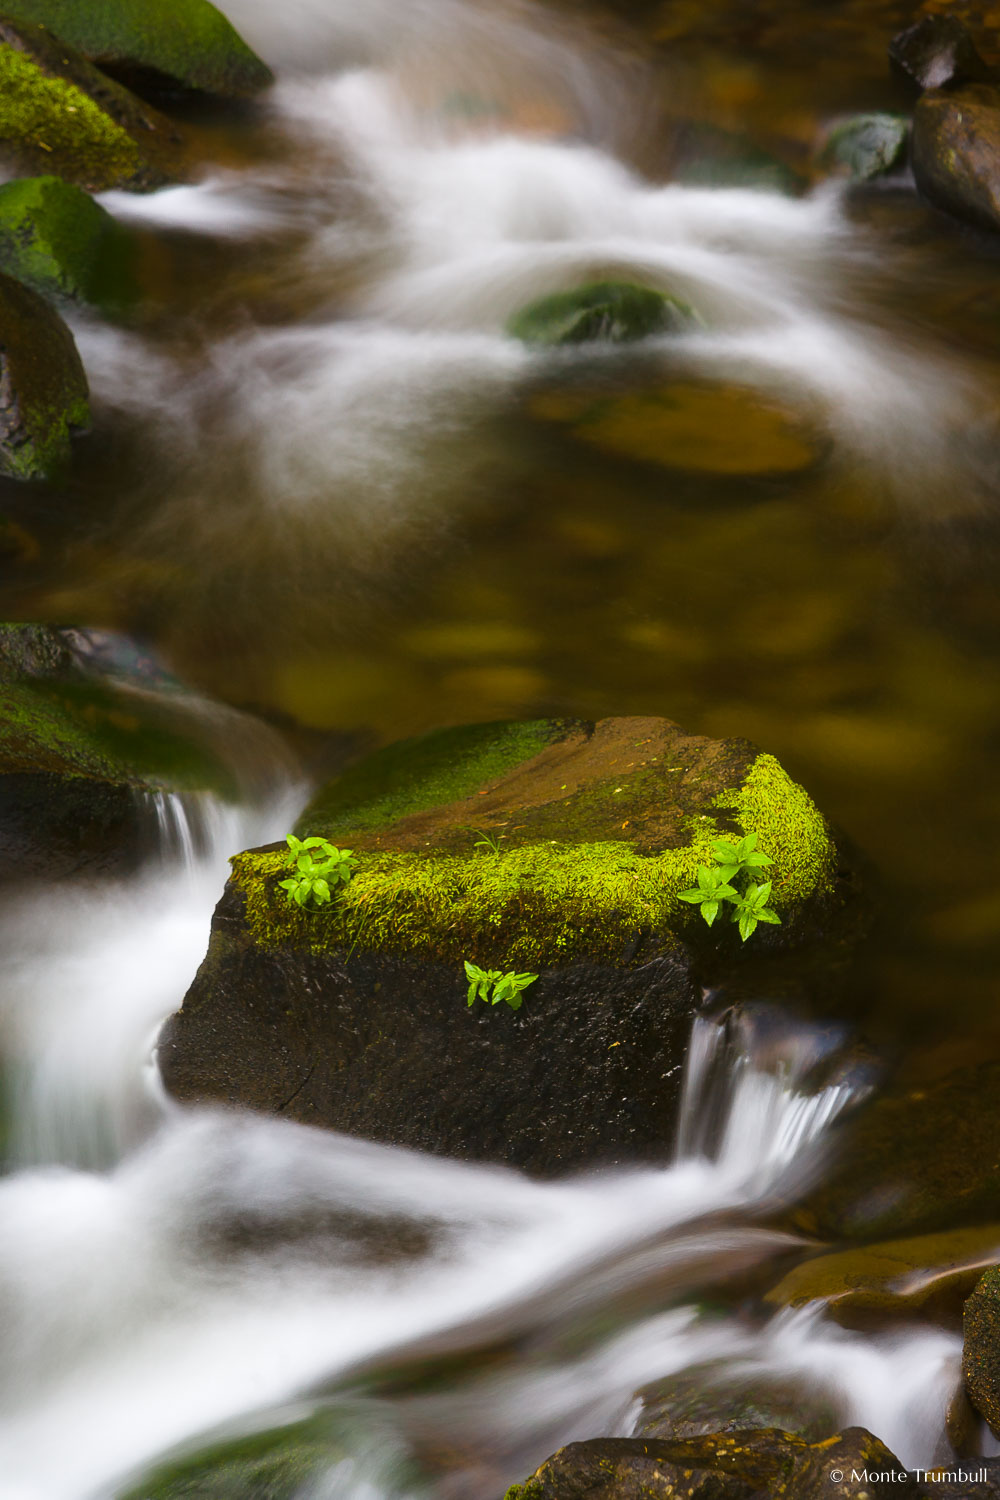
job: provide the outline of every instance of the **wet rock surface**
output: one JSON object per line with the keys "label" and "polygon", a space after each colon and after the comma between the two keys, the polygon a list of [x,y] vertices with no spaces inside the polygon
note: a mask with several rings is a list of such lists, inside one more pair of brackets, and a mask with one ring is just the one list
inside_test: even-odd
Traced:
{"label": "wet rock surface", "polygon": [[953,92],[929,92],[918,101],[914,115],[912,142],[912,167],[919,191],[933,204],[960,219],[990,230],[1000,229],[1000,89],[990,84],[972,84]]}
{"label": "wet rock surface", "polygon": [[971,1402],[986,1420],[995,1435],[1000,1435],[1000,1266],[994,1266],[983,1275],[965,1304],[964,1315],[963,1375]]}
{"label": "wet rock surface", "polygon": [[760,1372],[744,1376],[736,1374],[723,1362],[685,1371],[649,1387],[640,1393],[642,1407],[634,1426],[634,1436],[646,1440],[682,1440],[717,1433],[772,1428],[795,1434],[812,1443],[825,1437],[837,1426],[836,1405],[817,1388],[806,1389],[800,1380],[780,1379],[777,1375]]}
{"label": "wet rock surface", "polygon": [[71,436],[89,425],[88,383],[70,329],[38,293],[10,277],[0,274],[0,473],[22,481],[56,477],[69,461]]}
{"label": "wet rock surface", "polygon": [[13,180],[0,186],[0,270],[52,300],[111,305],[127,301],[131,290],[129,268],[131,239],[108,212],[82,190],[54,176]]}
{"label": "wet rock surface", "polygon": [[956,15],[935,14],[926,16],[894,37],[889,48],[890,63],[895,73],[920,90],[931,90],[952,87],[967,83],[987,82],[996,75],[981,56],[968,29]]}
{"label": "wet rock surface", "polygon": [[603,282],[549,295],[521,309],[508,323],[508,334],[530,345],[559,346],[592,342],[628,343],[653,335],[680,331],[692,324],[695,316],[688,304],[648,287],[629,283]]}
{"label": "wet rock surface", "polygon": [[126,79],[132,85],[158,83],[179,88],[195,89],[226,98],[241,98],[252,95],[274,80],[269,68],[250,49],[223,14],[207,0],[102,0],[99,6],[83,0],[17,0],[14,9],[18,17],[43,25],[72,45],[91,62]]}
{"label": "wet rock surface", "polygon": [[851,1500],[868,1500],[883,1488],[915,1500],[928,1500],[934,1495],[951,1500],[969,1500],[973,1493],[987,1497],[1000,1494],[1000,1474],[995,1461],[975,1460],[960,1467],[954,1464],[955,1482],[945,1477],[921,1478],[907,1472],[888,1448],[868,1431],[850,1427],[815,1443],[776,1429],[719,1433],[683,1440],[598,1439],[566,1446],[543,1464],[531,1478],[507,1491],[507,1500],[574,1500],[585,1495],[593,1500],[732,1500],[825,1500],[834,1492]]}
{"label": "wet rock surface", "polygon": [[886,175],[905,163],[910,122],[903,116],[885,113],[856,116],[836,124],[827,133],[820,154],[820,161],[824,166],[848,174],[855,182],[868,182]]}
{"label": "wet rock surface", "polygon": [[[702,740],[661,719],[473,726],[388,748],[330,785],[304,814],[298,829],[353,848],[360,865],[342,897],[314,911],[293,907],[279,884],[288,850],[267,849],[240,855],[215,916],[208,955],[184,1003],[160,1036],[159,1061],[167,1088],[182,1100],[212,1099],[261,1109],[383,1141],[546,1172],[587,1164],[665,1158],[672,1138],[683,1058],[697,996],[690,944],[738,942],[733,932],[708,931],[677,897],[706,857],[712,830],[730,826],[758,831],[761,849],[773,852],[773,898],[784,919],[761,940],[781,947],[806,939],[849,899],[828,828],[804,792],[747,742]],[[465,959],[483,967],[538,973],[519,1010],[466,1003]]]}
{"label": "wet rock surface", "polygon": [[92,65],[71,46],[42,26],[0,15],[0,161],[17,174],[53,173],[91,192],[117,187],[146,191],[181,177],[180,134],[170,121]]}

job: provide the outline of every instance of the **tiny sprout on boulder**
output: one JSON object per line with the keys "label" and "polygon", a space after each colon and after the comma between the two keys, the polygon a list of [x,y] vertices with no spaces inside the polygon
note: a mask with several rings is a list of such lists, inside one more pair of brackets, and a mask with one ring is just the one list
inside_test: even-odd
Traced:
{"label": "tiny sprout on boulder", "polygon": [[333,893],[331,887],[348,883],[359,862],[349,849],[340,849],[319,836],[300,840],[291,834],[285,839],[290,849],[285,861],[285,867],[295,872],[292,877],[279,882],[279,886],[286,891],[289,902],[304,908],[311,905],[318,906],[331,902]]}
{"label": "tiny sprout on boulder", "polygon": [[780,924],[781,919],[767,904],[772,888],[770,880],[759,886],[751,880],[741,888],[735,883],[753,871],[764,868],[773,863],[772,858],[757,850],[758,833],[750,833],[737,843],[721,840],[713,841],[711,848],[719,864],[697,868],[697,887],[678,893],[679,899],[697,906],[707,925],[712,926],[724,905],[731,908],[732,919],[737,922],[742,940],[747,941],[759,923]]}
{"label": "tiny sprout on boulder", "polygon": [[467,1002],[470,1008],[478,997],[493,1006],[503,1001],[513,1010],[519,1010],[522,1004],[521,992],[538,979],[537,974],[484,970],[466,960],[463,965],[469,982]]}

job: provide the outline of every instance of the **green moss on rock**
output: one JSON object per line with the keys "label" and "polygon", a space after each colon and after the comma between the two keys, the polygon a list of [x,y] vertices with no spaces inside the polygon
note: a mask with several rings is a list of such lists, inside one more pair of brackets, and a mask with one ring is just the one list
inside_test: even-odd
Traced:
{"label": "green moss on rock", "polygon": [[985,1272],[965,1304],[964,1320],[963,1373],[968,1393],[973,1405],[987,1421],[994,1435],[1000,1436],[1000,1266],[995,1266]]}
{"label": "green moss on rock", "polygon": [[283,1427],[214,1445],[201,1452],[156,1466],[139,1484],[123,1493],[119,1500],[294,1500],[343,1454],[324,1419],[312,1418]]}
{"label": "green moss on rock", "polygon": [[820,160],[825,167],[847,173],[853,180],[861,182],[874,180],[887,174],[904,163],[909,133],[909,122],[906,117],[888,113],[875,113],[855,116],[830,128],[823,145]]}
{"label": "green moss on rock", "polygon": [[526,343],[552,346],[569,345],[595,341],[619,343],[635,341],[654,334],[679,331],[691,325],[694,315],[690,306],[679,299],[637,284],[622,282],[600,282],[546,296],[518,311],[508,322],[507,332]]}
{"label": "green moss on rock", "polygon": [[274,80],[271,71],[241,38],[224,14],[206,0],[102,0],[99,5],[86,0],[12,0],[11,13],[27,21],[43,24],[99,66],[127,73],[154,73],[176,85],[234,98],[252,95]]}
{"label": "green moss on rock", "polygon": [[[288,944],[318,952],[357,947],[455,961],[474,953],[482,961],[527,969],[582,958],[616,960],[639,932],[650,935],[642,954],[674,950],[698,919],[677,893],[693,884],[699,864],[713,862],[710,840],[736,830],[759,834],[759,847],[773,857],[773,903],[788,918],[807,902],[834,898],[836,852],[823,816],[772,756],[758,754],[745,741],[704,741],[663,720],[621,719],[591,725],[561,720],[452,730],[382,752],[322,793],[300,819],[299,834],[319,834],[354,849],[361,863],[341,899],[315,912],[292,907],[279,886],[284,859],[282,851],[248,851],[233,860],[233,879],[245,894],[248,924],[257,943],[268,948]],[[475,847],[481,831],[497,840],[496,854]]]}
{"label": "green moss on rock", "polygon": [[53,173],[92,192],[117,187],[149,189],[179,178],[179,136],[169,121],[106,76],[44,27],[0,16],[0,154],[21,174]]}
{"label": "green moss on rock", "polygon": [[133,292],[130,270],[132,239],[110,214],[81,189],[52,175],[14,180],[0,186],[0,269],[50,299],[114,306],[130,300]]}
{"label": "green moss on rock", "polygon": [[72,334],[56,313],[35,291],[0,273],[0,473],[22,480],[51,478],[59,473],[69,460],[71,434],[89,425],[88,386]]}

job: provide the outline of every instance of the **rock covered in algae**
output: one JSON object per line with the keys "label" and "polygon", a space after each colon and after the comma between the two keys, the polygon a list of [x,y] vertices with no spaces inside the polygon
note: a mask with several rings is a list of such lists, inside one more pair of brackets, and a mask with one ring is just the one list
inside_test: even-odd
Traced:
{"label": "rock covered in algae", "polygon": [[820,162],[827,167],[847,173],[855,182],[867,182],[886,175],[905,161],[910,122],[903,116],[887,113],[874,113],[850,117],[832,126],[827,133],[820,152]]}
{"label": "rock covered in algae", "polygon": [[570,345],[596,341],[616,343],[632,342],[655,334],[679,331],[691,325],[694,315],[688,303],[648,287],[627,282],[601,282],[551,294],[529,304],[508,321],[507,332],[526,343],[551,346]]}
{"label": "rock covered in algae", "polygon": [[242,1437],[222,1439],[197,1451],[166,1460],[147,1472],[139,1483],[120,1493],[121,1500],[245,1500],[256,1496],[263,1500],[295,1500],[306,1488],[318,1484],[331,1467],[345,1456],[342,1438],[337,1426],[321,1415],[315,1416]]}
{"label": "rock covered in algae", "polygon": [[92,192],[116,187],[147,190],[180,178],[180,136],[170,121],[101,72],[65,42],[40,25],[0,15],[0,160],[19,174],[53,173]]}
{"label": "rock covered in algae", "polygon": [[142,807],[143,794],[167,789],[226,788],[226,774],[211,755],[188,741],[175,725],[169,706],[123,693],[81,671],[62,634],[41,625],[0,625],[0,878],[62,877],[79,873],[107,873],[132,866],[140,857],[150,822]]}
{"label": "rock covered in algae", "polygon": [[19,480],[44,479],[57,475],[69,460],[71,434],[89,425],[88,385],[73,337],[57,313],[35,291],[0,273],[0,473]]}
{"label": "rock covered in algae", "polygon": [[918,189],[931,203],[960,219],[990,230],[1000,229],[1000,88],[987,84],[971,84],[956,91],[935,91],[921,96],[914,113],[912,141],[912,166]]}
{"label": "rock covered in algae", "polygon": [[223,13],[207,0],[100,0],[99,5],[90,0],[10,0],[9,11],[21,19],[42,24],[96,65],[125,77],[131,83],[160,80],[176,87],[199,90],[229,99],[250,96],[274,81],[271,71],[243,40]]}
{"label": "rock covered in algae", "polygon": [[129,300],[131,288],[130,265],[132,240],[126,231],[82,189],[49,175],[17,179],[0,186],[0,270],[51,299],[110,306]]}
{"label": "rock covered in algae", "polygon": [[717,1433],[774,1427],[815,1442],[836,1429],[838,1415],[835,1401],[822,1388],[821,1379],[809,1384],[801,1378],[755,1370],[752,1374],[735,1372],[724,1360],[681,1371],[649,1386],[638,1394],[642,1404],[634,1426],[635,1437],[669,1441]]}
{"label": "rock covered in algae", "polygon": [[[916,1500],[933,1494],[955,1500],[964,1491],[933,1481],[925,1489],[879,1439],[864,1429],[854,1426],[812,1443],[799,1436],[775,1429],[721,1432],[680,1440],[656,1440],[600,1438],[568,1445],[545,1462],[525,1483],[510,1487],[505,1500],[635,1500],[828,1500],[832,1493],[850,1500],[872,1500],[876,1485]],[[1000,1492],[991,1487],[981,1490],[986,1497]]]}
{"label": "rock covered in algae", "polygon": [[963,1375],[971,1402],[986,1420],[995,1436],[1000,1436],[1000,1265],[994,1265],[981,1278],[965,1304],[964,1311]]}
{"label": "rock covered in algae", "polygon": [[[160,1037],[160,1066],[167,1086],[178,1098],[223,1100],[393,1143],[548,1172],[592,1163],[664,1158],[670,1151],[682,1064],[697,994],[688,943],[703,940],[737,951],[735,928],[710,932],[679,896],[710,856],[710,840],[727,832],[754,832],[773,861],[773,899],[784,925],[768,928],[761,944],[789,945],[815,935],[850,896],[830,831],[812,802],[773,759],[744,741],[691,737],[665,719],[610,719],[594,724],[570,720],[471,726],[388,747],[326,787],[305,812],[297,830],[353,849],[359,865],[343,896],[314,912],[293,907],[279,884],[287,849],[274,847],[240,854],[215,917],[209,951],[183,1006]],[[519,1010],[466,1003],[465,959],[487,969],[538,973]]]}

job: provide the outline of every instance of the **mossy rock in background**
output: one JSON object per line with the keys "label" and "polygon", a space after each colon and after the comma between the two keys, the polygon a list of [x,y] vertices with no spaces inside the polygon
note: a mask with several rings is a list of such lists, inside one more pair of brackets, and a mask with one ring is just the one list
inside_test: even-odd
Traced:
{"label": "mossy rock in background", "polygon": [[220,1441],[199,1452],[160,1463],[137,1484],[117,1493],[117,1500],[297,1500],[306,1485],[314,1483],[343,1456],[343,1448],[331,1426],[321,1415],[244,1437]]}
{"label": "mossy rock in background", "polygon": [[933,14],[923,17],[913,25],[894,36],[889,46],[890,65],[897,75],[917,90],[931,90],[954,87],[967,83],[991,81],[996,75],[980,55],[970,32],[957,15]]}
{"label": "mossy rock in background", "polygon": [[724,1360],[688,1369],[654,1383],[639,1393],[641,1408],[633,1426],[634,1437],[670,1441],[722,1432],[745,1431],[757,1428],[775,1428],[798,1435],[813,1443],[835,1431],[840,1415],[833,1395],[822,1391],[820,1374],[815,1383],[808,1384],[801,1378],[762,1373],[759,1369],[743,1375]]}
{"label": "mossy rock in background", "polygon": [[796,1226],[831,1239],[877,1240],[926,1233],[995,1220],[1000,1193],[1000,1063],[986,1062],[928,1083],[889,1091],[865,1106],[852,1118],[835,1127],[831,1143],[836,1152],[831,1171],[796,1211]]}
{"label": "mossy rock in background", "polygon": [[1000,1437],[1000,1266],[994,1266],[983,1275],[965,1304],[964,1315],[963,1374],[968,1393],[973,1405],[986,1420],[995,1436]]}
{"label": "mossy rock in background", "polygon": [[855,116],[836,124],[827,132],[820,151],[820,161],[823,166],[849,174],[852,180],[859,182],[871,181],[886,175],[904,164],[909,134],[909,121],[903,116],[886,113],[876,113]]}
{"label": "mossy rock in background", "polygon": [[546,296],[518,311],[507,323],[507,333],[529,344],[552,346],[571,345],[595,341],[616,343],[631,342],[656,334],[682,331],[694,322],[694,313],[687,303],[650,288],[626,282],[600,282]]}
{"label": "mossy rock in background", "polygon": [[63,300],[112,308],[129,302],[134,294],[131,267],[133,244],[130,234],[84,191],[52,175],[19,179],[0,185],[0,270],[52,300]]}
{"label": "mossy rock in background", "polygon": [[53,173],[92,192],[118,187],[146,191],[182,177],[179,134],[170,121],[107,76],[44,27],[0,15],[0,160],[20,175]]}
{"label": "mossy rock in background", "polygon": [[156,82],[231,98],[249,97],[274,81],[270,70],[242,39],[223,13],[207,0],[83,0],[10,0],[10,14],[45,26],[96,65],[124,78],[132,87]]}
{"label": "mossy rock in background", "polygon": [[0,879],[113,872],[135,866],[148,843],[152,824],[147,794],[169,790],[233,790],[230,776],[210,753],[187,737],[170,701],[158,702],[153,694],[134,695],[81,671],[60,633],[42,625],[0,625]]}
{"label": "mossy rock in background", "polygon": [[[314,912],[293,907],[279,884],[287,850],[278,847],[240,854],[215,917],[208,955],[185,1001],[160,1038],[160,1066],[168,1089],[184,1100],[223,1100],[376,1139],[474,1159],[506,1161],[544,1173],[599,1162],[666,1159],[670,1152],[684,1055],[697,996],[689,943],[736,955],[740,944],[732,924],[709,931],[677,894],[693,883],[699,864],[712,862],[709,841],[727,831],[757,832],[761,849],[773,856],[773,902],[784,922],[754,935],[762,952],[814,938],[851,894],[829,828],[811,801],[774,760],[744,741],[690,737],[667,720],[639,718],[479,725],[441,732],[380,751],[323,790],[304,814],[296,831],[353,848],[360,863],[342,898]],[[519,1010],[466,1004],[465,958],[486,968],[539,973]],[[475,847],[484,834],[497,846]]]}
{"label": "mossy rock in background", "polygon": [[71,333],[59,316],[37,292],[0,273],[0,473],[22,481],[56,477],[69,461],[71,433],[87,428],[89,421],[88,383]]}

